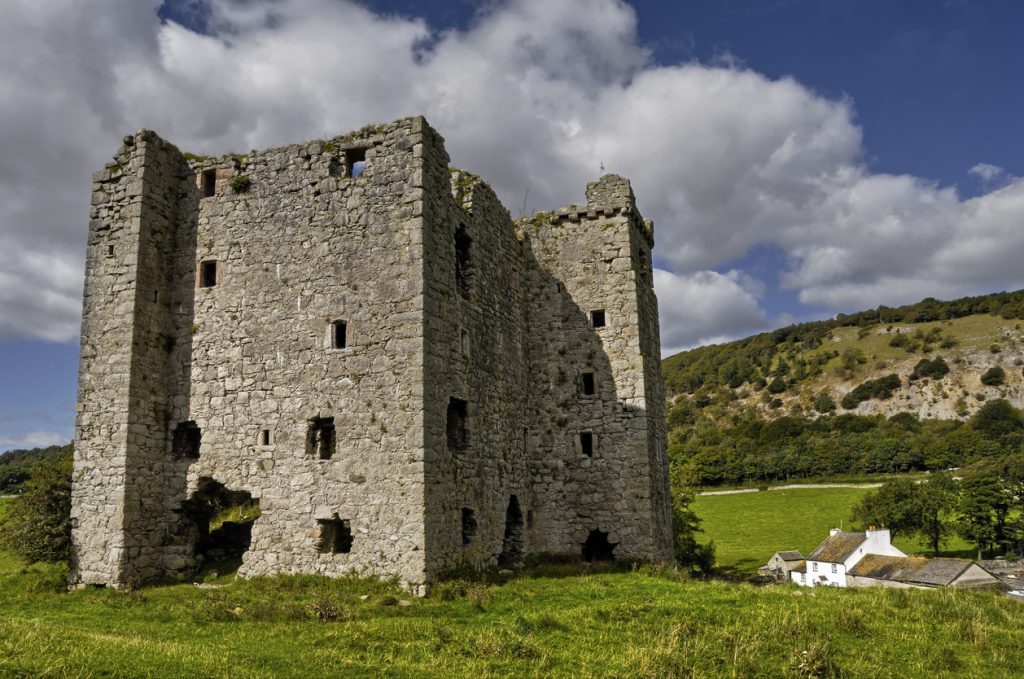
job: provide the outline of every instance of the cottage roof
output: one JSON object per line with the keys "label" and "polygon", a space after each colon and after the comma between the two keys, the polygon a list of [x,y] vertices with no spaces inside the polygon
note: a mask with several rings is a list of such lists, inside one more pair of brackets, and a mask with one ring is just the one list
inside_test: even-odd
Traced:
{"label": "cottage roof", "polygon": [[802,561],[804,558],[800,551],[793,550],[788,551],[780,551],[776,553],[783,561],[787,562],[791,562]]}
{"label": "cottage roof", "polygon": [[869,554],[864,557],[851,569],[850,574],[856,576],[930,586],[946,586],[952,583],[970,567],[974,562],[968,560],[939,558],[932,559],[921,557],[900,557]]}
{"label": "cottage roof", "polygon": [[816,561],[834,563],[844,563],[849,556],[866,540],[866,534],[862,532],[845,532],[839,531],[829,537],[824,541],[807,557],[807,561]]}
{"label": "cottage roof", "polygon": [[792,568],[790,572],[805,573],[807,570],[806,561],[802,560]]}

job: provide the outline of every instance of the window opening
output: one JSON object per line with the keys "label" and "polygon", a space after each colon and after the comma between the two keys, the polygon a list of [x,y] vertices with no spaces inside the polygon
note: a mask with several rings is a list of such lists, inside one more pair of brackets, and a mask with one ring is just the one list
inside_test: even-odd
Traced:
{"label": "window opening", "polygon": [[153,290],[152,297],[152,302],[157,303],[159,299],[159,291],[157,290]]}
{"label": "window opening", "polygon": [[470,544],[477,530],[477,523],[474,510],[470,508],[463,507],[461,511],[461,530],[462,544],[466,545]]}
{"label": "window opening", "polygon": [[470,347],[470,337],[468,331],[462,329],[461,334],[460,349],[462,356],[468,356]]}
{"label": "window opening", "polygon": [[263,429],[260,433],[258,439],[258,444],[261,446],[268,446],[272,444],[272,437],[270,429]]}
{"label": "window opening", "polygon": [[317,417],[310,420],[307,435],[307,454],[324,460],[331,459],[335,451],[336,445],[336,431],[333,417]]}
{"label": "window opening", "polygon": [[205,260],[200,262],[199,283],[199,287],[213,287],[217,285],[218,281],[218,264],[217,260]]}
{"label": "window opening", "polygon": [[464,226],[459,226],[455,235],[455,269],[456,285],[459,292],[463,297],[468,297],[470,293],[473,275],[472,264],[472,254],[471,250],[472,242]]}
{"label": "window opening", "polygon": [[591,326],[594,328],[598,328],[605,327],[606,323],[606,317],[604,309],[594,310],[590,312],[591,320]]}
{"label": "window opening", "polygon": [[581,375],[583,395],[595,395],[595,377],[593,372],[586,372]]}
{"label": "window opening", "polygon": [[357,177],[365,171],[366,155],[366,149],[349,149],[345,151],[346,165],[346,176],[353,178]]}
{"label": "window opening", "polygon": [[320,528],[320,535],[318,547],[319,552],[329,554],[350,553],[353,542],[353,535],[351,529],[350,521],[340,519],[338,514],[334,514],[332,519],[322,519],[317,521]]}
{"label": "window opening", "polygon": [[113,244],[109,245],[108,246],[108,251],[107,253],[108,257],[113,257],[115,254],[115,247]]}
{"label": "window opening", "polygon": [[347,345],[347,323],[341,320],[337,320],[332,323],[331,335],[332,339],[332,348],[339,349],[344,349]]}
{"label": "window opening", "polygon": [[206,170],[202,172],[201,181],[202,197],[211,197],[215,195],[216,189],[216,170]]}
{"label": "window opening", "polygon": [[526,520],[526,524],[527,528],[532,529],[534,524],[534,514],[532,510],[528,510]]}
{"label": "window opening", "polygon": [[463,452],[468,446],[467,424],[468,414],[468,405],[466,401],[454,398],[450,398],[447,410],[446,430],[448,450],[452,452]]}
{"label": "window opening", "polygon": [[580,447],[582,454],[588,457],[592,457],[594,452],[594,435],[590,432],[582,432],[580,435]]}
{"label": "window opening", "polygon": [[200,454],[201,438],[201,431],[197,424],[193,421],[186,421],[178,424],[175,428],[172,434],[172,452],[175,457],[179,459],[198,459]]}

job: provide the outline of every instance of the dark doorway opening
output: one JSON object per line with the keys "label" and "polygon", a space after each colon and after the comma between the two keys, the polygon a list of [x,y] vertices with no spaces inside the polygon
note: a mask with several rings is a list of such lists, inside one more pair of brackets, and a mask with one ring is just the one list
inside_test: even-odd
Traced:
{"label": "dark doorway opening", "polygon": [[595,529],[590,532],[587,539],[582,546],[582,556],[583,560],[588,562],[597,561],[614,561],[614,551],[618,543],[610,543],[608,537],[608,533]]}
{"label": "dark doorway opening", "polygon": [[318,543],[318,551],[327,554],[351,553],[353,538],[350,521],[346,519],[340,519],[337,513],[330,519],[317,520],[320,528],[320,535]]}
{"label": "dark doorway opening", "polygon": [[249,492],[229,489],[223,484],[209,477],[200,477],[197,489],[183,505],[183,513],[194,525],[197,532],[195,549],[204,569],[215,568],[221,573],[237,570],[245,553],[250,548],[252,527],[260,515],[260,506],[258,500],[254,500]]}
{"label": "dark doorway opening", "polygon": [[502,550],[498,558],[498,565],[506,568],[521,565],[523,557],[523,544],[524,524],[523,515],[516,495],[511,495],[506,512],[505,528],[502,545]]}

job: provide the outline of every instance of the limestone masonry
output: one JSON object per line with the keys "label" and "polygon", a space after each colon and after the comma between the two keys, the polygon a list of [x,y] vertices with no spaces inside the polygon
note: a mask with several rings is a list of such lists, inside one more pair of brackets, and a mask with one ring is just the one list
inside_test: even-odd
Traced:
{"label": "limestone masonry", "polygon": [[[514,222],[488,185],[475,176],[452,168],[441,137],[419,116],[329,139],[237,156],[195,158],[146,130],[126,138],[113,163],[94,175],[87,259],[74,468],[72,583],[122,586],[164,577],[190,578],[219,537],[243,544],[242,576],[278,573],[363,574],[397,578],[416,592],[456,567],[515,566],[531,555],[661,560],[671,557],[670,508],[657,304],[652,285],[653,226],[639,215],[628,180],[610,174],[587,186],[587,203]],[[250,526],[210,532],[209,519],[218,502],[251,497],[262,515]]]}

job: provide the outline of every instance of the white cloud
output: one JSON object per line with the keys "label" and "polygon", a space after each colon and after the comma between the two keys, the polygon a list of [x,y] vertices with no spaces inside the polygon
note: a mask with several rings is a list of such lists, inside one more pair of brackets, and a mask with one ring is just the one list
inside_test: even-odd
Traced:
{"label": "white cloud", "polygon": [[698,345],[726,341],[765,329],[770,322],[759,307],[757,298],[764,285],[746,275],[733,272],[724,275],[713,271],[702,271],[681,275],[655,268],[654,283],[660,306],[663,356]]}
{"label": "white cloud", "polygon": [[979,163],[969,169],[968,173],[979,178],[984,181],[991,181],[1005,174],[1005,170],[998,166],[987,163]]}
{"label": "white cloud", "polygon": [[0,8],[0,229],[0,337],[68,339],[77,333],[90,174],[118,147],[121,135],[146,126],[193,152],[225,152],[320,137],[421,112],[445,135],[454,163],[485,175],[509,206],[519,206],[528,187],[532,210],[581,200],[584,183],[598,175],[600,166],[631,177],[643,211],[657,222],[658,260],[677,273],[661,286],[684,297],[697,288],[716,295],[720,305],[697,313],[662,299],[666,348],[743,332],[765,322],[757,288],[740,272],[713,272],[758,245],[778,246],[788,258],[780,283],[806,303],[842,310],[1017,286],[1024,241],[1015,236],[1024,215],[1024,183],[981,163],[970,172],[984,181],[1003,180],[1000,189],[970,200],[918,177],[870,173],[863,162],[862,136],[850,101],[825,99],[791,79],[771,80],[732,61],[658,66],[637,39],[635,11],[622,0],[509,0],[487,4],[466,31],[433,32],[424,21],[375,14],[361,5],[340,0],[212,1],[211,37],[156,19],[157,0],[7,1]]}

